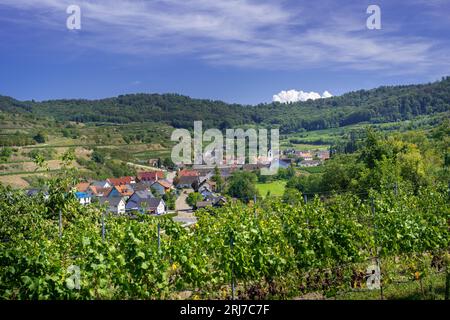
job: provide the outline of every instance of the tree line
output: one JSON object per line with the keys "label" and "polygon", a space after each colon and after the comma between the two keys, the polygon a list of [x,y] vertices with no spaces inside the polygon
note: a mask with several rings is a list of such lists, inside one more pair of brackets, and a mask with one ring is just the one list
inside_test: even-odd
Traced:
{"label": "tree line", "polygon": [[450,77],[445,77],[440,81],[426,84],[402,86],[385,86],[370,90],[361,90],[330,98],[289,104],[272,103],[255,105],[228,104],[224,102],[202,99],[196,99],[176,94],[132,94],[98,100],[55,100],[38,102],[32,101],[18,101],[9,97],[0,96],[0,110],[15,113],[32,113],[39,116],[50,116],[63,121],[120,123],[141,122],[162,122],[177,128],[192,128],[194,120],[202,120],[204,127],[212,127],[222,129],[247,125],[279,127],[282,134],[308,130],[317,130],[349,125],[364,122],[378,123],[409,119],[422,115],[448,112],[450,105]]}

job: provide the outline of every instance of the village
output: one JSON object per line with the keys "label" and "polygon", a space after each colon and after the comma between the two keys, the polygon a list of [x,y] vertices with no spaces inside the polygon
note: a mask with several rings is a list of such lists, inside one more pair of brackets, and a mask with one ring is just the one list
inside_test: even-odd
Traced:
{"label": "village", "polygon": [[[218,166],[197,165],[176,167],[170,169],[159,166],[157,159],[149,159],[148,164],[152,165],[153,170],[141,171],[134,176],[113,177],[103,180],[88,180],[78,183],[73,189],[75,196],[81,205],[89,205],[97,203],[104,206],[108,213],[116,215],[129,215],[137,212],[154,215],[163,215],[170,214],[174,216],[174,220],[189,225],[196,222],[194,211],[202,208],[222,206],[227,202],[227,197],[223,194],[223,188],[217,188],[218,175],[225,184],[234,172],[239,170],[251,172],[255,172],[263,168],[269,168],[274,164],[266,159],[255,164],[239,164],[235,162]],[[292,166],[300,170],[305,167],[319,166],[330,157],[329,152],[316,150],[306,151],[299,151],[291,149],[283,151],[280,159],[275,159],[279,168],[286,169]],[[43,191],[45,196],[45,190],[33,189],[27,189],[27,195],[34,196]],[[188,196],[192,193],[196,193],[195,203],[189,203]]]}

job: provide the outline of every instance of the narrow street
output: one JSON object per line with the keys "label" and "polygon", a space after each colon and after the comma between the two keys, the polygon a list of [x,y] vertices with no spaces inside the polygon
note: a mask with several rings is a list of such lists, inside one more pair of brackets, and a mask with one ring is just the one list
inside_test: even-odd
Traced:
{"label": "narrow street", "polygon": [[190,225],[195,224],[197,220],[193,212],[192,207],[189,206],[186,202],[189,193],[193,192],[192,188],[187,190],[183,190],[179,197],[177,199],[175,205],[176,210],[178,214],[177,216],[173,218],[174,220],[175,221],[183,223],[183,225],[187,226]]}
{"label": "narrow street", "polygon": [[191,189],[184,189],[186,190],[182,190],[180,195],[177,199],[175,205],[175,210],[179,212],[180,211],[192,211],[192,207],[189,206],[186,202],[186,200],[188,196],[188,194],[193,192],[193,190]]}

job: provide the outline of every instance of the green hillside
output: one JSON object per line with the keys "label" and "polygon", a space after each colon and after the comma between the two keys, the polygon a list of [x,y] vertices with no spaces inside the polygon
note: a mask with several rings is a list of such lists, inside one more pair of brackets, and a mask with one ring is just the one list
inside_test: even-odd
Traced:
{"label": "green hillside", "polygon": [[121,123],[140,122],[153,122],[164,123],[173,127],[192,128],[194,120],[202,120],[205,127],[217,127],[222,129],[235,126],[256,125],[279,127],[283,134],[298,132],[304,130],[319,130],[340,127],[363,122],[380,123],[411,119],[421,115],[427,115],[450,111],[450,76],[437,82],[419,85],[385,86],[370,90],[360,90],[332,98],[289,104],[272,103],[253,106],[246,106],[218,101],[194,99],[176,94],[141,94],[123,95],[113,98],[97,100],[55,100],[39,102],[31,101],[18,101],[9,97],[0,96],[0,110],[15,113],[30,113],[40,117],[53,117],[57,120],[64,121]]}

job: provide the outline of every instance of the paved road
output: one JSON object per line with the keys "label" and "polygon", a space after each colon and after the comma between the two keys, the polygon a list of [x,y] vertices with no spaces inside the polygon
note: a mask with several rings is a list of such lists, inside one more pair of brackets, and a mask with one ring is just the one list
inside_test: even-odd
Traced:
{"label": "paved road", "polygon": [[187,190],[183,190],[179,197],[177,199],[175,205],[175,210],[178,211],[192,211],[192,207],[189,206],[186,202],[186,200],[188,196],[188,194],[193,192],[193,190],[191,189],[185,189]]}
{"label": "paved road", "polygon": [[196,223],[197,219],[194,215],[192,208],[186,203],[186,199],[188,196],[188,194],[193,192],[193,190],[191,189],[187,189],[182,191],[181,195],[177,198],[175,206],[178,214],[177,216],[173,218],[174,221],[182,223],[184,226],[188,226]]}

